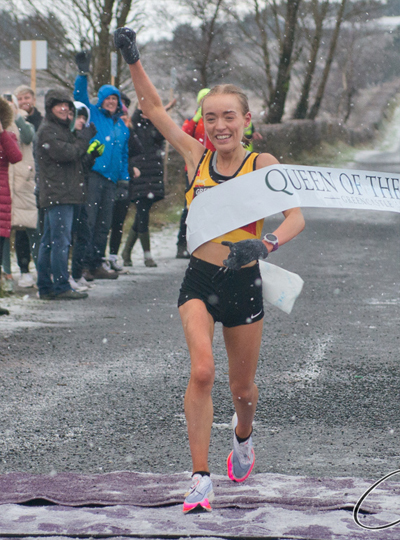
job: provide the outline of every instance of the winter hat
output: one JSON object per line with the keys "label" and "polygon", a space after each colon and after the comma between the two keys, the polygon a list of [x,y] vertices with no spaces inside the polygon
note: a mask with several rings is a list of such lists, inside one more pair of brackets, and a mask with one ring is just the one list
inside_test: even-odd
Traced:
{"label": "winter hat", "polygon": [[208,88],[204,88],[200,90],[197,96],[197,103],[200,104],[200,103],[205,96],[210,92],[210,89]]}
{"label": "winter hat", "polygon": [[87,120],[88,118],[88,112],[86,108],[85,107],[81,107],[76,110],[76,115],[79,116],[84,116]]}
{"label": "winter hat", "polygon": [[65,89],[61,88],[55,88],[47,91],[45,98],[45,106],[46,114],[50,114],[53,107],[59,103],[68,103],[71,110],[74,110],[74,105],[70,95]]}
{"label": "winter hat", "polygon": [[131,99],[127,96],[127,94],[121,91],[120,92],[120,97],[123,104],[126,104],[126,107],[129,107],[131,103]]}
{"label": "winter hat", "polygon": [[11,125],[13,121],[14,115],[13,111],[8,101],[2,97],[0,97],[0,120],[2,124],[4,130],[5,130]]}

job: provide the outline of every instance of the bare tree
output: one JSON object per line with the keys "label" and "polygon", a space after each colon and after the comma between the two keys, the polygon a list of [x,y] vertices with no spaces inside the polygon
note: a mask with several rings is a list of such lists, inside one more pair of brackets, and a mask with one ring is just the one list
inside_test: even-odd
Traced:
{"label": "bare tree", "polygon": [[170,47],[170,55],[174,64],[180,66],[179,73],[179,85],[186,90],[193,90],[204,87],[216,82],[227,73],[231,51],[226,24],[220,21],[224,0],[180,0],[179,3],[189,22],[180,24],[174,29],[172,41]]}
{"label": "bare tree", "polygon": [[289,90],[291,69],[292,65],[291,60],[294,45],[297,22],[297,16],[298,10],[301,0],[287,0],[286,9],[285,26],[280,51],[280,55],[275,87],[269,99],[269,105],[266,123],[279,123],[283,117],[286,98]]}
{"label": "bare tree", "polygon": [[315,119],[319,111],[324,94],[331,66],[333,60],[341,26],[343,19],[343,15],[347,0],[341,0],[337,14],[335,27],[331,39],[328,54],[325,62],[325,66],[322,75],[313,104],[307,116],[310,119]]}
{"label": "bare tree", "polygon": [[266,123],[279,123],[283,116],[285,104],[290,85],[291,70],[294,62],[298,56],[295,46],[295,41],[298,18],[298,9],[302,0],[285,0],[281,2],[274,0],[253,0],[252,4],[248,6],[252,11],[244,18],[231,8],[229,12],[235,21],[242,35],[245,39],[247,47],[251,47],[251,56],[256,57],[256,61],[262,68],[266,84],[262,92],[268,112],[266,116]]}
{"label": "bare tree", "polygon": [[[311,39],[311,43],[303,83],[301,88],[300,95],[293,117],[296,119],[303,119],[306,117],[308,110],[309,97],[312,86],[313,77],[317,63],[318,54],[323,33],[323,24],[327,16],[329,4],[329,0],[325,0],[321,3],[317,0],[312,0],[311,5],[311,10],[314,23],[314,31]],[[306,28],[305,35],[310,35],[308,30]]]}

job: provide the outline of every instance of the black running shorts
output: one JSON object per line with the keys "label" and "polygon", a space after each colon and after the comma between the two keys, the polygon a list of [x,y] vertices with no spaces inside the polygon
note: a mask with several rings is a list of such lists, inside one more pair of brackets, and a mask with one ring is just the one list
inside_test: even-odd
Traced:
{"label": "black running shorts", "polygon": [[189,264],[182,283],[178,300],[178,307],[192,299],[200,299],[205,305],[215,322],[220,322],[226,327],[233,327],[252,323],[260,320],[264,317],[262,290],[262,283],[258,264],[235,271],[209,263],[191,256]]}

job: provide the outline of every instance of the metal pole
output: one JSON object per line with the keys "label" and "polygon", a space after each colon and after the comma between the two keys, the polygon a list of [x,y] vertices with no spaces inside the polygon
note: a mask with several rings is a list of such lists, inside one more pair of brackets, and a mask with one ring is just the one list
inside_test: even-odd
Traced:
{"label": "metal pole", "polygon": [[31,86],[32,90],[36,93],[36,41],[34,40],[30,43],[32,44],[31,49]]}

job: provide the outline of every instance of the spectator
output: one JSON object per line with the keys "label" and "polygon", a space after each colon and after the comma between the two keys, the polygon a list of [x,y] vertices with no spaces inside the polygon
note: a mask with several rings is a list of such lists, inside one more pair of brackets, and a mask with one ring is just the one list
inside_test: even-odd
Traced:
{"label": "spectator", "polygon": [[129,108],[131,104],[131,100],[124,92],[120,91],[120,94],[121,100],[123,104],[126,108],[126,109],[130,109]]}
{"label": "spectator", "polygon": [[33,154],[33,140],[35,133],[34,126],[26,121],[27,112],[18,108],[18,100],[13,96],[14,116],[14,122],[10,129],[16,135],[23,157],[19,163],[10,166],[9,173],[10,186],[12,201],[12,226],[15,230],[15,250],[21,275],[17,285],[21,287],[33,287],[35,283],[29,271],[29,265],[32,253],[33,259],[36,267],[40,238],[38,227],[38,214],[35,193],[35,168]]}
{"label": "spectator", "polygon": [[[134,222],[129,232],[122,255],[125,266],[132,266],[131,252],[136,241],[139,237],[144,254],[144,262],[147,267],[157,267],[156,263],[152,258],[150,246],[149,219],[150,210],[154,202],[164,199],[163,162],[164,137],[154,126],[150,120],[144,116],[140,109],[136,109],[132,117],[133,128],[136,133],[143,148],[143,154],[134,158],[133,163],[140,171],[140,177],[133,178],[131,198],[136,205],[136,213]],[[168,110],[175,105],[176,99],[164,107]]]}
{"label": "spectator", "polygon": [[[22,268],[20,264],[21,273],[21,277],[18,283],[19,287],[28,287],[33,286],[33,278],[25,270],[29,265],[31,257],[31,250],[36,266],[40,239],[40,234],[43,229],[43,219],[44,221],[43,211],[39,211],[39,220],[35,227],[39,236],[37,240],[32,236],[31,231],[24,229],[17,229],[15,233],[15,249],[19,263],[21,262]],[[14,94],[17,97],[19,110],[24,110],[27,114],[25,120],[34,126],[35,133],[38,130],[43,119],[42,115],[35,106],[36,102],[34,90],[27,85],[21,85],[15,89]],[[39,179],[35,178],[36,186]],[[23,261],[26,261],[25,266]]]}
{"label": "spectator", "polygon": [[32,124],[37,132],[44,117],[40,113],[35,106],[36,102],[35,94],[32,88],[25,85],[21,85],[15,89],[14,94],[17,98],[19,108],[27,112],[26,121]]}
{"label": "spectator", "polygon": [[[74,205],[74,212],[72,232],[73,245],[72,266],[69,281],[72,289],[82,292],[91,287],[83,275],[83,267],[90,234],[88,223],[87,208],[86,204]],[[104,145],[101,145],[99,141],[95,140],[90,146],[85,156],[83,156],[82,161],[85,183],[85,191],[87,191],[87,179],[89,172],[94,164],[96,157],[100,156],[104,149]],[[76,112],[74,120],[74,131],[80,131],[90,125],[90,112],[87,106],[80,102],[75,101],[74,104]]]}
{"label": "spectator", "polygon": [[249,141],[247,145],[244,146],[247,151],[252,152],[254,151],[254,146],[253,141],[258,140],[262,140],[263,138],[261,134],[255,130],[252,120],[249,125],[244,132],[244,137]]}
{"label": "spectator", "polygon": [[73,291],[69,283],[68,262],[74,206],[84,203],[85,187],[82,163],[81,161],[89,146],[89,142],[96,132],[93,125],[76,133],[71,132],[70,112],[75,110],[72,99],[63,89],[53,89],[48,91],[45,97],[45,118],[37,134],[37,160],[39,176],[39,197],[40,207],[45,209],[44,230],[39,249],[38,268],[38,285],[40,298],[48,300],[57,299],[70,300],[86,298],[88,293]]}
{"label": "spectator", "polygon": [[[22,154],[19,148],[15,135],[6,131],[13,121],[13,111],[8,101],[0,96],[0,261],[2,261],[3,247],[5,239],[10,237],[11,227],[11,197],[9,185],[9,174],[8,176],[9,163],[14,164],[22,160]],[[0,315],[5,315],[9,314],[8,310],[0,307]],[[0,267],[0,279],[1,277],[1,265]]]}
{"label": "spectator", "polygon": [[76,59],[80,73],[77,77],[75,83],[74,97],[83,103],[90,109],[91,119],[97,129],[97,139],[106,146],[103,154],[96,161],[88,177],[88,191],[87,206],[90,234],[87,261],[88,272],[84,273],[86,278],[109,279],[114,279],[118,277],[118,273],[108,269],[105,259],[107,240],[111,225],[116,189],[118,181],[129,181],[128,162],[128,150],[129,130],[121,119],[122,107],[119,90],[111,85],[104,85],[99,89],[97,104],[90,104],[87,87],[87,74],[90,62],[90,54],[82,52],[77,54]]}
{"label": "spectator", "polygon": [[[122,238],[123,226],[133,194],[135,180],[139,178],[140,172],[138,168],[134,166],[134,158],[138,155],[143,153],[143,147],[133,129],[131,118],[129,116],[128,110],[124,102],[123,109],[123,113],[121,118],[129,130],[130,135],[128,145],[128,149],[129,165],[128,169],[131,177],[129,184],[124,185],[120,182],[117,188],[116,199],[114,203],[113,215],[111,229],[109,244],[109,262],[112,269],[120,272],[124,268],[118,265],[118,253]],[[124,98],[121,93],[121,101],[128,102],[129,98]]]}

